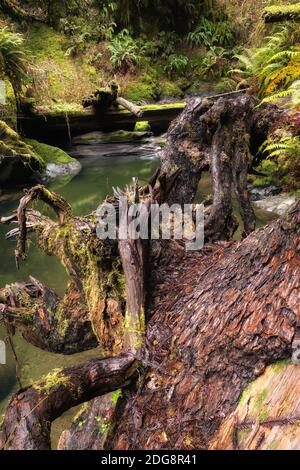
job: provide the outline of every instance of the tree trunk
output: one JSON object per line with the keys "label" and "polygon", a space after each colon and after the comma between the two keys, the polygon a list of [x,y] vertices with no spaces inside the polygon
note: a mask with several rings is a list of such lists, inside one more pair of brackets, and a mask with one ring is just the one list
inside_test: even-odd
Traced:
{"label": "tree trunk", "polygon": [[[210,168],[213,176],[213,205],[207,210],[205,225],[207,244],[201,251],[186,252],[182,241],[152,241],[145,246],[140,240],[131,240],[103,241],[96,237],[96,214],[82,218],[74,217],[65,201],[40,187],[30,191],[21,202],[17,217],[19,227],[8,234],[19,237],[17,259],[22,259],[26,248],[26,232],[32,229],[37,235],[38,245],[47,252],[60,257],[70,276],[70,290],[79,298],[83,313],[74,313],[75,306],[70,305],[70,291],[61,300],[34,281],[20,288],[28,297],[16,296],[14,285],[1,291],[2,310],[13,326],[21,330],[28,340],[32,340],[36,318],[42,339],[45,326],[52,341],[46,346],[49,350],[65,343],[63,335],[57,342],[52,332],[51,323],[74,334],[79,323],[89,321],[90,328],[102,347],[103,356],[120,355],[119,360],[130,364],[130,373],[118,376],[118,387],[124,388],[118,401],[105,401],[104,407],[110,419],[103,424],[110,429],[98,442],[95,432],[84,442],[88,448],[139,449],[208,449],[222,424],[235,409],[243,390],[253,380],[261,375],[269,364],[291,356],[297,329],[300,323],[299,296],[300,261],[299,256],[300,201],[287,216],[262,230],[254,231],[254,218],[246,187],[246,176],[254,155],[281,113],[276,107],[268,106],[257,108],[257,101],[252,96],[236,96],[195,100],[187,108],[170,129],[167,145],[162,154],[162,168],[143,189],[136,183],[106,199],[117,207],[121,196],[134,203],[142,200],[148,209],[153,202],[188,203],[194,199],[202,170]],[[16,396],[9,405],[2,431],[2,441],[7,447],[35,449],[49,446],[49,427],[43,426],[43,435],[40,439],[34,434],[33,425],[50,421],[71,406],[101,395],[103,391],[102,382],[97,390],[88,380],[83,394],[72,401],[69,397],[70,387],[61,382],[66,377],[77,377],[76,387],[83,378],[82,371],[93,374],[94,366],[89,363],[69,371],[60,371],[54,382],[65,386],[54,390],[56,395],[43,396],[44,402],[38,413],[31,409],[31,397],[37,398],[33,387]],[[244,224],[245,238],[242,242],[228,242],[237,226],[232,214],[231,187],[236,191]],[[27,204],[36,197],[40,197],[57,210],[58,224],[28,209]],[[84,415],[89,427],[102,406],[98,398],[87,405]],[[76,448],[77,431],[74,427],[61,439],[60,448]],[[20,313],[27,306],[29,297],[35,314],[27,324]],[[53,396],[62,403],[49,416]],[[53,306],[39,315],[41,305],[49,303]],[[14,222],[16,216],[4,219],[6,223]],[[133,375],[139,366],[139,381]],[[144,332],[144,318],[148,326]]]}

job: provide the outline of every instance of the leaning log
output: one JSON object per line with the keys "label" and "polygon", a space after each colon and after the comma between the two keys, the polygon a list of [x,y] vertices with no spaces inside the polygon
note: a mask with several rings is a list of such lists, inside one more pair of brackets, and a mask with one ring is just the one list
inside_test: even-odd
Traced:
{"label": "leaning log", "polygon": [[137,106],[127,100],[123,98],[118,96],[119,89],[117,85],[112,84],[110,88],[105,88],[99,89],[94,92],[89,96],[85,97],[82,102],[83,108],[93,107],[97,113],[104,113],[113,108],[120,106],[128,110],[130,113],[139,118],[143,117],[143,111]]}

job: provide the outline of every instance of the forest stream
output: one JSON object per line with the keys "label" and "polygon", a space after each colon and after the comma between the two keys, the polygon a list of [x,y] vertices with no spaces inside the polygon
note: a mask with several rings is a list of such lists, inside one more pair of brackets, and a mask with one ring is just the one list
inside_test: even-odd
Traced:
{"label": "forest stream", "polygon": [[[79,159],[82,165],[82,171],[73,178],[59,177],[51,181],[48,185],[50,189],[59,193],[71,204],[74,214],[83,215],[92,212],[106,195],[110,193],[112,187],[123,187],[130,182],[132,175],[137,176],[141,182],[146,182],[159,165],[158,155],[160,148],[161,137],[154,137],[141,144],[97,144],[86,146],[82,145],[74,146],[68,149],[69,153]],[[0,282],[2,286],[17,281],[26,281],[30,274],[61,294],[65,291],[67,279],[64,269],[57,258],[47,256],[32,245],[29,250],[28,259],[20,265],[20,270],[17,274],[14,259],[15,242],[4,240],[7,227],[2,225],[0,229],[0,251],[1,267]],[[26,386],[43,375],[56,368],[72,366],[98,356],[97,349],[69,356],[58,355],[46,352],[36,348],[28,343],[17,333],[14,338],[14,344],[20,364],[20,376],[22,385]],[[15,362],[12,351],[7,349],[7,366],[0,366],[0,415],[4,413],[9,399],[18,389],[15,371]],[[68,427],[76,411],[75,409],[69,411],[55,422],[52,428],[53,447],[55,447],[62,431]],[[21,192],[1,194],[0,211],[1,216],[9,214],[17,207]],[[211,182],[209,173],[204,173],[199,186],[198,201],[211,194]],[[277,216],[273,214],[256,208],[257,222],[258,226],[264,226]],[[0,339],[4,339],[6,335],[4,328],[0,325]],[[240,237],[241,233],[237,232],[236,237]],[[234,201],[235,210],[238,206]],[[235,216],[239,217],[237,209]]]}

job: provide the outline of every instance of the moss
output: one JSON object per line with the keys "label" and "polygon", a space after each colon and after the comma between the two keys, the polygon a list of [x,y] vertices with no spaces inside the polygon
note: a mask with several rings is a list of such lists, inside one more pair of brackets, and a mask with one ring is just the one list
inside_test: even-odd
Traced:
{"label": "moss", "polygon": [[59,165],[60,164],[65,164],[73,162],[75,160],[62,150],[58,148],[44,144],[32,139],[25,139],[26,143],[31,146],[35,153],[42,159],[45,164],[52,163]]}
{"label": "moss", "polygon": [[140,77],[139,81],[133,83],[128,85],[124,92],[124,97],[130,101],[137,103],[156,101],[160,98],[161,94],[161,89],[158,81],[150,75],[145,74]]}
{"label": "moss", "polygon": [[269,413],[267,408],[268,407],[264,406],[261,411],[259,415],[259,420],[260,424],[264,423],[268,417]]}
{"label": "moss", "polygon": [[122,390],[120,389],[116,391],[112,394],[112,401],[115,406],[119,400],[122,396]]}
{"label": "moss", "polygon": [[70,378],[65,376],[62,371],[64,370],[62,369],[56,369],[52,371],[52,372],[45,376],[40,379],[40,381],[33,384],[32,387],[40,393],[45,395],[49,395],[54,390],[62,386],[69,384],[70,380]]}
{"label": "moss", "polygon": [[32,148],[32,147],[22,140],[20,136],[3,121],[0,121],[0,183],[6,186],[26,181],[30,176],[37,172],[41,172],[45,169],[45,165],[42,159]]}
{"label": "moss", "polygon": [[89,59],[88,54],[73,58],[66,54],[69,44],[67,38],[62,34],[47,25],[39,23],[33,23],[29,25],[26,40],[26,47],[32,54],[34,58],[35,66],[32,71],[34,82],[34,92],[37,106],[48,107],[48,109],[54,109],[54,113],[65,112],[65,108],[68,103],[76,103],[79,108],[83,96],[88,95],[95,87],[99,80],[99,73],[94,67],[89,64]]}
{"label": "moss", "polygon": [[263,15],[266,20],[266,21],[279,20],[285,20],[283,19],[292,20],[292,19],[296,20],[300,19],[300,3],[298,2],[299,3],[288,5],[275,5],[265,8]]}
{"label": "moss", "polygon": [[6,78],[4,78],[5,88],[5,104],[0,104],[0,115],[1,119],[7,123],[12,129],[16,130],[17,126],[17,107],[16,100],[13,88],[10,81]]}
{"label": "moss", "polygon": [[278,373],[279,373],[285,368],[288,363],[288,361],[286,360],[282,360],[275,363],[271,366],[273,371],[277,374]]}
{"label": "moss", "polygon": [[151,132],[151,126],[149,122],[150,121],[140,121],[135,124],[134,132]]}
{"label": "moss", "polygon": [[128,131],[120,130],[115,132],[107,133],[93,132],[79,137],[74,141],[78,144],[91,144],[106,143],[104,144],[111,143],[124,143],[131,142],[140,141],[147,137],[151,135],[148,131]]}
{"label": "moss", "polygon": [[163,81],[161,87],[161,93],[162,97],[183,97],[184,95],[183,91],[182,90],[179,85],[174,82],[167,81]]}

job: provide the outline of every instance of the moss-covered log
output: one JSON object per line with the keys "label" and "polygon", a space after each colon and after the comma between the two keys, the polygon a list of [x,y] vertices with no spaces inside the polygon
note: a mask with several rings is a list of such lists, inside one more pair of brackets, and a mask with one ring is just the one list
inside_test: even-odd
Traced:
{"label": "moss-covered log", "polygon": [[287,21],[295,21],[300,22],[300,3],[298,2],[293,4],[287,5],[275,5],[265,8],[263,15],[264,21],[267,23],[271,23]]}
{"label": "moss-covered log", "polygon": [[114,108],[118,108],[119,105],[124,108],[137,117],[140,118],[143,116],[143,111],[137,106],[122,97],[118,96],[119,90],[118,86],[116,84],[112,84],[110,88],[106,88],[98,89],[93,93],[89,96],[84,98],[82,104],[84,108],[93,107],[96,113],[106,113],[109,109]]}
{"label": "moss-covered log", "polygon": [[39,173],[42,173],[45,169],[45,165],[41,157],[35,153],[31,146],[24,142],[20,136],[3,121],[0,121],[0,183],[3,187],[24,182]]}

